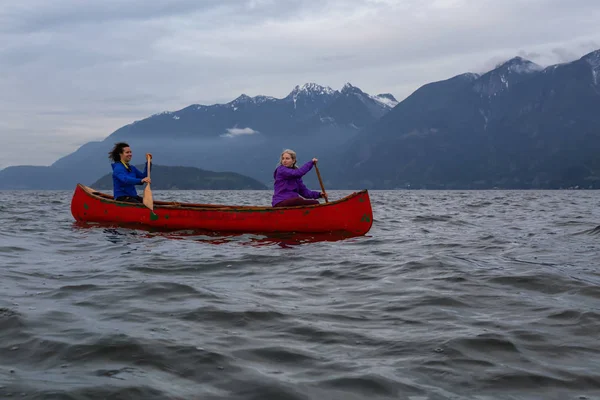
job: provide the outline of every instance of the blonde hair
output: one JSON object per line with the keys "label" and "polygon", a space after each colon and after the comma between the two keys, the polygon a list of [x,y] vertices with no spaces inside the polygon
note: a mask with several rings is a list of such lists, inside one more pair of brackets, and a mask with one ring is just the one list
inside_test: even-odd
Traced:
{"label": "blonde hair", "polygon": [[294,162],[291,168],[296,168],[296,163],[297,159],[295,151],[294,151],[290,149],[287,149],[283,150],[280,156],[278,166],[282,165],[282,158],[285,153],[289,154]]}

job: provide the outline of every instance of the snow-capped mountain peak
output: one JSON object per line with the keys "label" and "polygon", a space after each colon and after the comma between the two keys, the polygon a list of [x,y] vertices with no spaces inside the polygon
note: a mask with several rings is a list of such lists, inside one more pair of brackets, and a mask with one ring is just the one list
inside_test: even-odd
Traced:
{"label": "snow-capped mountain peak", "polygon": [[270,101],[275,101],[275,98],[270,96],[258,95],[254,97],[251,97],[245,94],[242,94],[235,99],[227,104],[233,107],[238,105],[251,103],[258,104],[264,103]]}
{"label": "snow-capped mountain peak", "polygon": [[348,96],[349,95],[354,95],[358,96],[364,100],[368,98],[374,101],[381,106],[387,109],[392,108],[399,103],[394,97],[394,96],[388,93],[375,95],[377,96],[370,95],[364,92],[359,88],[347,82],[341,89],[341,94]]}
{"label": "snow-capped mountain peak", "polygon": [[335,96],[338,92],[327,86],[322,86],[315,83],[306,83],[301,86],[296,85],[284,100],[293,102],[294,109],[296,109],[299,104],[308,104],[325,103]]}
{"label": "snow-capped mountain peak", "polygon": [[509,90],[514,85],[529,78],[538,72],[543,71],[543,67],[521,57],[517,56],[506,61],[498,66],[494,69],[488,72],[475,81],[474,90],[485,96],[494,96],[502,91]]}
{"label": "snow-capped mountain peak", "polygon": [[399,103],[392,94],[388,93],[383,93],[385,94],[380,94],[373,96],[371,96],[371,98],[380,103],[390,108],[394,107]]}
{"label": "snow-capped mountain peak", "polygon": [[318,84],[314,83],[306,83],[301,86],[296,85],[291,93],[296,95],[301,94],[329,95],[335,94],[335,90],[327,86],[322,86]]}
{"label": "snow-capped mountain peak", "polygon": [[240,104],[247,103],[252,101],[252,98],[249,96],[245,94],[242,94],[239,96],[230,103],[236,104]]}
{"label": "snow-capped mountain peak", "polygon": [[364,94],[364,92],[359,88],[355,86],[354,86],[348,82],[346,83],[345,83],[341,90],[341,93],[344,94]]}
{"label": "snow-capped mountain peak", "polygon": [[507,61],[500,65],[497,69],[503,70],[504,69],[509,73],[513,73],[524,74],[537,72],[542,70],[544,68],[534,63],[521,57],[517,56]]}

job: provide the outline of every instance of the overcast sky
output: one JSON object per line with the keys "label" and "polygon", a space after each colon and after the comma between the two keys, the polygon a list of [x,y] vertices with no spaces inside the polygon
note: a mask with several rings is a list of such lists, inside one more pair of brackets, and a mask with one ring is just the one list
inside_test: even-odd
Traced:
{"label": "overcast sky", "polygon": [[400,101],[423,84],[467,72],[484,72],[501,61],[520,55],[543,66],[573,60],[600,47],[600,0],[178,0],[106,0],[98,1],[66,0],[0,0],[0,168],[12,165],[48,165],[89,141],[103,139],[121,126],[162,111],[174,111],[192,104],[226,103],[243,93],[252,96],[262,94],[282,98],[296,86],[311,81],[339,90],[347,81],[371,94],[390,92]]}

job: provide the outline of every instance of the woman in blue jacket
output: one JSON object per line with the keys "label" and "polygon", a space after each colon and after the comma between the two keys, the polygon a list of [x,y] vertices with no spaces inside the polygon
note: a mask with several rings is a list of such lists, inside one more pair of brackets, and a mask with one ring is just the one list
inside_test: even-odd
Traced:
{"label": "woman in blue jacket", "polygon": [[[113,195],[115,200],[127,202],[142,203],[144,198],[137,195],[135,185],[140,185],[151,182],[148,176],[148,164],[146,163],[143,173],[133,165],[130,165],[132,154],[130,147],[126,142],[118,142],[109,153],[109,158],[113,161],[112,165],[113,173]],[[152,155],[148,153],[146,156],[152,159]]]}

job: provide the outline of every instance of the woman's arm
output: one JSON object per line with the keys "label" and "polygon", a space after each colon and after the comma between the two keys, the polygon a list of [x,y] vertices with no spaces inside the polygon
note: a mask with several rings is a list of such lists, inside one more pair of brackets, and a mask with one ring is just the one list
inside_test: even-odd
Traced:
{"label": "woman's arm", "polygon": [[320,198],[321,194],[321,193],[317,191],[313,191],[307,188],[301,179],[298,179],[297,184],[298,182],[299,194],[303,197],[309,199],[316,199]]}
{"label": "woman's arm", "polygon": [[[135,173],[136,177],[142,179],[148,176],[148,163],[146,163],[145,166],[144,171],[142,172],[134,166],[132,165],[130,166],[131,168]],[[151,162],[150,164],[150,169],[152,169]]]}
{"label": "woman's arm", "polygon": [[[119,181],[125,184],[130,184],[137,185],[142,183],[140,178],[138,178],[136,172],[136,177],[133,177],[127,174],[125,167],[117,164],[113,171],[113,176]],[[134,171],[136,170],[134,166],[130,166]],[[136,171],[139,172],[139,170]]]}
{"label": "woman's arm", "polygon": [[277,173],[280,178],[287,179],[291,179],[300,178],[312,169],[313,165],[313,161],[309,161],[299,168],[296,169],[284,167],[279,167]]}

